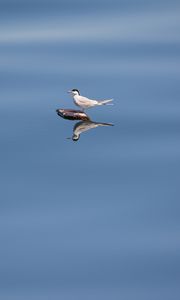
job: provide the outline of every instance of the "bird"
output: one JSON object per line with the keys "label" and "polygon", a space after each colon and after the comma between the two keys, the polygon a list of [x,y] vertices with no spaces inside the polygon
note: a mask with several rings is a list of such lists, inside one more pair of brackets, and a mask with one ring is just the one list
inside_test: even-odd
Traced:
{"label": "bird", "polygon": [[80,91],[77,89],[73,89],[67,92],[72,95],[75,105],[80,106],[83,112],[86,109],[91,108],[95,106],[108,105],[112,105],[114,104],[110,103],[111,101],[112,103],[113,99],[101,100],[90,99],[86,97],[80,95]]}
{"label": "bird", "polygon": [[83,121],[77,122],[74,126],[73,130],[73,134],[72,138],[66,138],[68,139],[72,139],[74,141],[78,141],[80,137],[81,133],[85,132],[91,129],[96,128],[100,126],[113,126],[113,124],[109,123],[104,123],[94,122],[90,120],[88,121]]}

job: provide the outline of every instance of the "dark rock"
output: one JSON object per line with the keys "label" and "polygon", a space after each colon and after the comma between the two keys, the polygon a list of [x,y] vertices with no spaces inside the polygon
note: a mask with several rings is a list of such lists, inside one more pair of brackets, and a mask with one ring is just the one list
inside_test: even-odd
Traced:
{"label": "dark rock", "polygon": [[65,119],[72,120],[78,120],[89,121],[90,119],[88,115],[84,112],[79,110],[65,109],[57,109],[56,111],[59,116]]}

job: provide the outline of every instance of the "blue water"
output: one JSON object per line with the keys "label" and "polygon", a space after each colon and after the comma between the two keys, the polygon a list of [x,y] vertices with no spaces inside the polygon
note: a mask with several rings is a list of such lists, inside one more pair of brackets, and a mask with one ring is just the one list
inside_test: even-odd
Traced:
{"label": "blue water", "polygon": [[[180,216],[179,191],[180,143],[179,135],[180,121],[180,83],[180,36],[179,1],[121,1],[84,1],[0,0],[0,135],[1,157],[0,180],[1,184],[0,201],[0,299],[7,300],[61,299],[70,300],[92,299],[159,300],[179,299],[180,259]],[[76,108],[66,91],[77,87],[83,95],[99,99],[114,98],[114,106],[105,106],[91,109],[87,112],[93,121],[114,123],[114,127],[101,127],[82,133],[79,140],[75,142],[66,138],[72,136],[74,121],[64,120],[55,114],[57,108]]]}

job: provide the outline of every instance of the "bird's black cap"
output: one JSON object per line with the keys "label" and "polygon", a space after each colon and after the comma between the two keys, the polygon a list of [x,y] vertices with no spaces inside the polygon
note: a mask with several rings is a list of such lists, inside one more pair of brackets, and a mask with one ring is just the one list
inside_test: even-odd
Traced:
{"label": "bird's black cap", "polygon": [[74,91],[78,92],[79,96],[80,94],[80,93],[78,89],[72,89],[72,91]]}

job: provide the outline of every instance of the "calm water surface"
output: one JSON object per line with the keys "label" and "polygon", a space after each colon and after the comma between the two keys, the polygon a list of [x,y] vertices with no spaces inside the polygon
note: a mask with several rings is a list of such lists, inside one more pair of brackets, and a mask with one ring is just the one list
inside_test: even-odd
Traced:
{"label": "calm water surface", "polygon": [[[180,123],[179,82],[180,72],[179,5],[178,1],[97,1],[42,1],[0,0],[0,105],[1,166],[0,171],[1,184],[0,217],[0,298],[4,300],[65,299],[65,300],[104,299],[146,300],[151,299],[174,300],[179,299],[180,257],[179,181],[180,153],[179,127]],[[100,127],[82,133],[78,142],[70,140],[75,122],[61,119],[56,113],[57,108],[76,108],[66,91],[72,88],[78,88],[83,94],[93,98],[114,98],[114,106],[93,108],[87,112],[93,121],[113,123],[113,127]]]}

